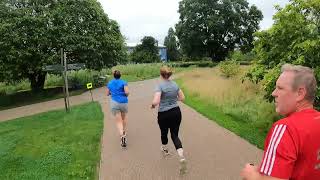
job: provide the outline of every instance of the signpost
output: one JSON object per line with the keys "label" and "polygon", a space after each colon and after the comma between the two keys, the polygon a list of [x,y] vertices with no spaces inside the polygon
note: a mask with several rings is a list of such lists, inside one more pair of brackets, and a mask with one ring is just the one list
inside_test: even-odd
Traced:
{"label": "signpost", "polygon": [[93,103],[93,98],[91,88],[92,90],[92,83],[87,83],[87,89],[89,89],[91,96],[92,101]]}
{"label": "signpost", "polygon": [[[68,113],[70,107],[69,98],[68,84],[67,71],[70,70],[77,70],[85,68],[85,64],[84,63],[68,64],[67,63],[66,51],[62,50],[64,49],[62,47],[60,51],[61,57],[61,64],[49,65],[45,66],[43,69],[46,71],[56,71],[61,72],[64,79],[64,84],[63,88],[65,107],[65,108]],[[91,89],[90,92],[91,94]],[[91,96],[92,98],[92,93]]]}

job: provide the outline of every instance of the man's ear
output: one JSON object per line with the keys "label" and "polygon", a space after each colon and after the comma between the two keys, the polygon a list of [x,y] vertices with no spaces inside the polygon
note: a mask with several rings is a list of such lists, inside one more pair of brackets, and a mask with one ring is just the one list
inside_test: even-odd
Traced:
{"label": "man's ear", "polygon": [[306,88],[301,86],[302,87],[299,87],[297,91],[298,95],[297,100],[299,101],[303,101],[301,100],[305,99],[307,93]]}

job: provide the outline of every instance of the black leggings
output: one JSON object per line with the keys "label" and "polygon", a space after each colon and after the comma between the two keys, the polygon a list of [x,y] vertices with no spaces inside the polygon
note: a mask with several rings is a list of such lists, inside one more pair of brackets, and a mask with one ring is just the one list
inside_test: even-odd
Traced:
{"label": "black leggings", "polygon": [[167,136],[169,128],[170,130],[171,138],[173,142],[176,149],[182,148],[182,145],[180,140],[178,136],[180,124],[181,122],[181,112],[179,107],[175,107],[167,111],[162,112],[158,112],[158,122],[161,132],[161,141],[163,145],[166,145],[168,142],[168,138]]}

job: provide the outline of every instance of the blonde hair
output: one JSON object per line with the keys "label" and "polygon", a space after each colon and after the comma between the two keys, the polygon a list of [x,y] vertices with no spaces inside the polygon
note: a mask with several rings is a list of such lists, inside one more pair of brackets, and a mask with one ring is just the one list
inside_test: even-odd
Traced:
{"label": "blonde hair", "polygon": [[160,75],[165,79],[169,79],[173,72],[172,69],[167,66],[162,66],[160,69]]}
{"label": "blonde hair", "polygon": [[317,84],[314,72],[311,68],[299,65],[284,64],[281,69],[281,72],[292,72],[295,74],[292,85],[292,87],[295,91],[300,85],[305,86],[306,90],[306,94],[305,99],[313,103],[316,95],[317,88]]}

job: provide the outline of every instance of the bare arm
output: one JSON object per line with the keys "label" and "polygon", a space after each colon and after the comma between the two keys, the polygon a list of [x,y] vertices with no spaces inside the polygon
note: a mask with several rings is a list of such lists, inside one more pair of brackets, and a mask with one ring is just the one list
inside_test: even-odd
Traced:
{"label": "bare arm", "polygon": [[185,99],[185,97],[183,91],[180,89],[178,93],[178,100],[183,102]]}
{"label": "bare arm", "polygon": [[156,92],[154,95],[154,97],[152,103],[151,108],[155,108],[158,104],[159,106],[161,96],[161,92]]}
{"label": "bare arm", "polygon": [[126,96],[129,96],[129,90],[128,86],[124,86],[124,89]]}
{"label": "bare arm", "polygon": [[241,178],[242,176],[243,180],[288,180],[286,179],[281,179],[269,176],[266,176],[259,173],[258,167],[250,165],[251,164],[246,164],[244,168],[241,173]]}

